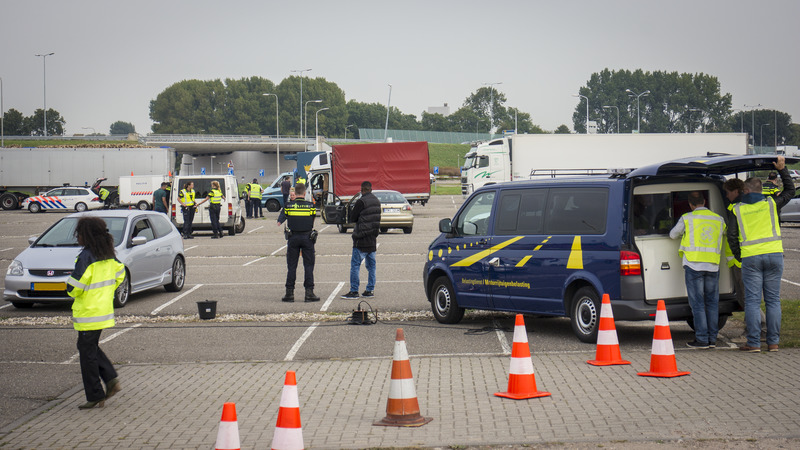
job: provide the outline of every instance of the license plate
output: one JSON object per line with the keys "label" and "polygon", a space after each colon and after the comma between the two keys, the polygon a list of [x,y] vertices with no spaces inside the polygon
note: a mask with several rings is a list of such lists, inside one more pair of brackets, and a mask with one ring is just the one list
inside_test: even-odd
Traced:
{"label": "license plate", "polygon": [[401,211],[400,208],[383,208],[383,212],[386,213],[398,213]]}
{"label": "license plate", "polygon": [[31,290],[36,291],[66,291],[66,282],[39,282],[37,283],[31,283]]}

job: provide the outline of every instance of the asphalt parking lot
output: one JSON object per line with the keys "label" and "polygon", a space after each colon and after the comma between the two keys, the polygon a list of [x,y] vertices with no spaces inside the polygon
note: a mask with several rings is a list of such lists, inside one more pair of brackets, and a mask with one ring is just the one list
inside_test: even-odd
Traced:
{"label": "asphalt parking lot", "polygon": [[[249,220],[243,234],[212,241],[209,233],[199,232],[196,239],[184,241],[187,261],[186,287],[176,294],[157,289],[133,295],[125,308],[117,310],[118,327],[105,332],[103,348],[116,364],[331,360],[358,358],[383,358],[390,356],[396,327],[405,327],[409,352],[413,355],[507,355],[511,346],[514,315],[502,313],[469,313],[459,325],[440,325],[433,319],[420,282],[428,245],[437,234],[438,220],[451,216],[461,204],[461,196],[436,196],[425,206],[414,205],[415,221],[414,232],[408,236],[396,229],[379,237],[376,297],[367,300],[377,312],[379,323],[371,326],[349,326],[344,319],[359,302],[340,298],[349,288],[350,234],[341,235],[335,227],[317,223],[320,234],[317,246],[316,291],[323,301],[316,303],[282,303],[285,269],[285,243],[281,227],[276,226],[277,213],[265,213],[266,219]],[[0,390],[1,428],[80,383],[80,371],[76,361],[75,333],[69,323],[70,311],[68,305],[36,305],[33,309],[19,310],[8,304],[0,304],[0,374],[5,382]],[[15,255],[27,246],[27,238],[39,234],[61,217],[63,213],[32,214],[25,211],[1,211],[0,216],[0,269],[4,272]],[[595,346],[581,343],[574,337],[567,318],[527,317],[526,323],[532,348],[541,353],[592,353]],[[783,230],[786,259],[782,298],[800,299],[800,227],[788,224]],[[652,322],[617,322],[619,340],[625,351],[651,349]],[[682,351],[694,335],[684,321],[670,324],[676,350]],[[218,321],[196,321],[198,300],[217,300]],[[727,339],[742,332],[731,324],[723,330],[720,347],[733,346]],[[367,275],[362,266],[361,280],[363,289]],[[297,277],[302,281],[302,264]]]}

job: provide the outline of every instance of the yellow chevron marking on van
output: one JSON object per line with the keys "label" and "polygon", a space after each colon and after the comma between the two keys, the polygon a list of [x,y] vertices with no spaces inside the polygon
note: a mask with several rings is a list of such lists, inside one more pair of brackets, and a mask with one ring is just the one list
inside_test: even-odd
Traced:
{"label": "yellow chevron marking on van", "polygon": [[513,238],[496,245],[486,250],[477,253],[461,260],[451,265],[451,267],[467,267],[471,265],[485,257],[490,255],[523,238],[523,236],[518,236]]}
{"label": "yellow chevron marking on van", "polygon": [[[527,255],[520,260],[515,267],[523,267],[532,256],[533,255]],[[544,239],[541,243],[535,247],[533,251],[535,252],[541,249],[543,246],[552,236],[548,236],[548,237]]]}
{"label": "yellow chevron marking on van", "polygon": [[583,269],[583,260],[582,255],[581,240],[580,236],[575,236],[573,241],[570,255],[567,264],[566,269]]}

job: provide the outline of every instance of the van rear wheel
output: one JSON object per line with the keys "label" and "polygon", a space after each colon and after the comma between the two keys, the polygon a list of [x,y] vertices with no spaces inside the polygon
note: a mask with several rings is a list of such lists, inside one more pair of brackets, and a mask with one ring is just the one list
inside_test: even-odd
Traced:
{"label": "van rear wheel", "polygon": [[600,301],[598,294],[592,287],[585,286],[577,290],[572,301],[570,315],[573,331],[581,342],[592,343],[596,343],[599,325]]}
{"label": "van rear wheel", "polygon": [[460,322],[464,315],[465,309],[459,306],[456,300],[454,290],[450,281],[447,277],[442,276],[436,279],[430,292],[430,299],[433,314],[438,322],[448,324],[454,324]]}
{"label": "van rear wheel", "polygon": [[[720,330],[724,327],[727,322],[727,321],[730,316],[727,314],[721,314],[720,316],[719,314],[718,325],[718,330]],[[694,317],[690,317],[686,319],[687,323],[692,330],[694,330]]]}

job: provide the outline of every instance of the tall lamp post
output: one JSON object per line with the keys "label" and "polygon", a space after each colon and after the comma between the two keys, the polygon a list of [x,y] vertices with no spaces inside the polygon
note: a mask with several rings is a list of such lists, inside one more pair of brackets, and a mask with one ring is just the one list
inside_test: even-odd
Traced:
{"label": "tall lamp post", "polygon": [[344,140],[348,139],[347,138],[346,135],[347,137],[347,130],[348,128],[353,126],[353,124],[349,124],[351,125],[347,125],[344,130]]}
{"label": "tall lamp post", "polygon": [[387,104],[387,112],[385,124],[384,142],[386,142],[388,137],[388,125],[390,109],[391,98],[392,86],[391,84],[388,84],[389,90],[389,92]]}
{"label": "tall lamp post", "polygon": [[494,90],[493,86],[502,84],[502,82],[495,82],[491,83],[483,83],[484,86],[489,86],[490,88],[490,128],[489,132],[491,133],[491,131],[494,125],[494,111],[493,94]]}
{"label": "tall lamp post", "polygon": [[47,113],[46,102],[46,57],[54,55],[54,51],[46,54],[36,54],[35,56],[43,58],[43,83],[44,105],[43,113],[44,115],[44,136],[47,137],[47,124],[46,117]]}
{"label": "tall lamp post", "polygon": [[740,132],[744,133],[743,132],[743,117],[744,111],[740,109],[732,109],[732,111],[739,111],[740,119]]}
{"label": "tall lamp post", "polygon": [[327,108],[322,108],[316,111],[315,116],[315,151],[319,151],[319,143],[318,122],[318,116],[319,112],[329,110],[330,108],[325,107]]}
{"label": "tall lamp post", "polygon": [[751,126],[752,144],[754,148],[755,146],[755,136],[754,131],[755,133],[754,127],[755,129],[754,122],[754,114],[755,108],[762,107],[761,103],[756,105],[742,105],[746,108],[752,108],[751,111]]}
{"label": "tall lamp post", "polygon": [[303,131],[307,139],[307,121],[305,115],[307,113],[307,109],[308,103],[320,103],[323,101],[320,99],[318,100],[313,100],[307,101],[305,102],[304,119],[304,123],[305,127],[304,127]]}
{"label": "tall lamp post", "polygon": [[301,139],[303,138],[303,122],[304,118],[303,99],[303,72],[311,71],[313,69],[309,68],[307,69],[290,70],[290,72],[295,73],[300,73],[300,132],[299,130]]}
{"label": "tall lamp post", "polygon": [[579,97],[585,99],[587,104],[586,109],[586,134],[590,133],[589,132],[589,101],[588,97],[580,94],[573,94],[573,97]]}
{"label": "tall lamp post", "polygon": [[765,123],[760,125],[760,146],[763,147],[763,126],[768,125],[766,126],[770,125],[769,123]]}
{"label": "tall lamp post", "polygon": [[0,148],[4,147],[4,117],[3,96],[3,81],[1,76],[0,79]]}
{"label": "tall lamp post", "polygon": [[280,149],[279,126],[279,104],[277,94],[271,93],[264,93],[263,96],[274,96],[276,99],[276,149],[277,147],[276,154],[276,169],[279,176],[281,172],[280,169]]}
{"label": "tall lamp post", "polygon": [[640,97],[642,96],[646,96],[650,94],[650,93],[649,89],[639,94],[634,93],[631,89],[626,89],[626,93],[627,93],[632,96],[635,96],[637,100],[637,134],[640,133]]}
{"label": "tall lamp post", "polygon": [[605,105],[607,106],[602,106],[603,109],[609,109],[613,108],[616,109],[617,115],[617,134],[619,134],[619,124],[620,126],[619,117],[619,109],[617,106],[611,105]]}

